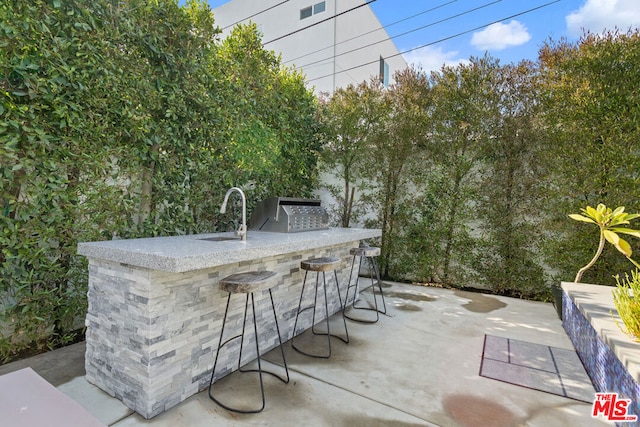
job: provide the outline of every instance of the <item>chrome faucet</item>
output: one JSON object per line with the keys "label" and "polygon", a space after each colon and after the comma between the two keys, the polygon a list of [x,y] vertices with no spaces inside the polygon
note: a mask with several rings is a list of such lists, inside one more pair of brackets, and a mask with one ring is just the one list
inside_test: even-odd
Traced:
{"label": "chrome faucet", "polygon": [[242,201],[242,223],[239,228],[235,233],[235,235],[240,237],[242,241],[246,241],[247,236],[246,219],[246,198],[244,192],[240,188],[236,187],[231,187],[227,192],[224,198],[223,204],[220,209],[220,213],[225,213],[228,200],[230,195],[233,191],[237,191],[241,195]]}

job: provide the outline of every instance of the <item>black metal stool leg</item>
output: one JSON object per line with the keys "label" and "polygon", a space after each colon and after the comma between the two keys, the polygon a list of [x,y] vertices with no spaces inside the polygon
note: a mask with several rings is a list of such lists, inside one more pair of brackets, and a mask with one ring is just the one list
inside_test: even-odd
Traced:
{"label": "black metal stool leg", "polygon": [[[339,300],[342,317],[345,333],[345,338],[335,335],[332,336],[339,338],[344,342],[348,344],[349,342],[349,337],[348,330],[344,313],[345,308],[346,304],[346,296],[343,304],[340,292],[337,272],[338,271],[334,270],[334,277]],[[325,286],[326,289],[326,283]]]}
{"label": "black metal stool leg", "polygon": [[[323,286],[325,305],[325,317],[327,332],[318,332],[312,331],[316,335],[326,335],[328,340],[329,353],[326,358],[330,357],[331,353],[331,337],[337,338],[341,340],[346,343],[349,343],[349,339],[347,326],[343,314],[343,320],[346,338],[331,333],[330,328],[330,324],[328,304],[328,300],[326,280],[326,274],[323,270]],[[334,269],[334,275],[339,301],[341,314],[345,313],[344,312],[344,307],[341,296],[339,286],[337,273]]]}
{"label": "black metal stool leg", "polygon": [[[268,290],[277,333],[278,333],[278,341],[280,345],[280,351],[286,375],[286,379],[273,372],[261,369],[261,359],[258,345],[255,308],[253,292],[251,294],[254,324],[254,331],[256,339],[256,345],[258,369],[241,369],[239,365],[238,370],[243,373],[250,372],[259,372],[261,376],[263,373],[271,375],[277,378],[284,383],[289,383],[289,375],[283,348],[282,347],[282,340],[275,310],[275,306],[271,290],[271,289]],[[242,357],[242,343],[241,341],[240,358]],[[245,318],[246,316],[246,308],[245,310]],[[244,325],[243,327],[243,335],[244,333]]]}
{"label": "black metal stool leg", "polygon": [[383,311],[378,311],[383,314],[386,314],[386,303],[384,297],[384,293],[382,287],[382,282],[380,277],[379,270],[376,259],[375,258],[371,258],[370,260],[373,266],[381,297],[382,301]]}
{"label": "black metal stool leg", "polygon": [[[323,276],[323,282],[322,282],[324,298],[326,332],[320,332],[316,330],[315,319],[318,295],[318,289],[320,285],[319,280],[319,276],[320,272],[316,272],[316,279],[314,291],[314,300],[312,305],[302,308],[302,303],[307,277],[307,271],[305,271],[305,277],[303,283],[303,287],[294,324],[294,337],[292,337],[292,348],[300,353],[310,357],[321,358],[328,358],[332,355],[331,341],[331,337],[337,338],[348,344],[349,341],[348,331],[346,321],[343,315],[343,320],[346,338],[336,335],[331,333],[330,326],[330,319],[328,305],[328,299],[326,279],[326,275],[324,271],[322,272]],[[296,332],[298,318],[301,313],[309,309],[313,310],[311,331],[313,335],[323,336],[327,335],[327,345],[328,349],[327,354],[314,354],[304,350],[297,346],[294,339]],[[337,272],[334,270],[336,284],[341,312],[344,313],[344,304],[341,297],[338,280]]]}
{"label": "black metal stool leg", "polygon": [[[348,278],[347,290],[345,298],[345,306],[343,307],[343,311],[345,310],[349,300],[348,295],[349,297],[349,292],[351,288],[354,288],[354,292],[353,303],[354,303],[358,295],[358,280],[359,274],[356,275],[356,279],[353,285],[351,283],[351,279],[353,276],[353,268],[354,270],[356,256],[354,255],[352,258],[352,263],[350,271]],[[359,261],[359,267],[358,272],[360,271],[362,258],[360,256]]]}
{"label": "black metal stool leg", "polygon": [[[320,335],[320,333],[317,333],[315,329],[315,325],[316,325],[315,319],[317,304],[318,295],[319,281],[319,273],[316,273],[316,279],[314,291],[314,302],[312,306],[311,306],[313,310],[312,321],[312,325],[311,329],[313,334],[316,335]],[[325,303],[326,301],[326,290],[324,287],[325,299]],[[329,313],[325,306],[326,312],[325,314]]]}
{"label": "black metal stool leg", "polygon": [[[375,319],[366,319],[353,317],[353,314],[347,313],[346,306],[344,317],[351,320],[362,323],[376,323],[379,319],[379,313],[386,314],[386,305],[382,288],[379,272],[375,258],[367,256],[369,275],[371,278],[371,288],[373,299],[373,307],[363,307],[357,305],[357,296],[359,281],[359,272],[361,268],[364,256],[360,255],[358,275],[356,275],[355,284],[353,285],[349,284],[347,291],[351,288],[355,288],[354,299],[351,305],[352,310],[362,310],[375,311]],[[374,281],[374,277],[377,281],[377,285],[382,302],[383,309],[381,310],[378,305],[378,297],[376,293],[376,285]],[[352,267],[354,264],[356,255],[353,256]]]}
{"label": "black metal stool leg", "polygon": [[[243,318],[243,322],[242,333],[240,336],[240,348],[238,360],[238,370],[241,372],[248,372],[241,369],[241,364],[243,349],[244,340],[246,325],[246,319],[248,310],[249,294],[247,294],[245,300],[245,306]],[[254,328],[255,326],[255,312],[254,314]],[[251,292],[252,302],[253,304],[253,295]],[[257,339],[257,333],[256,336]],[[258,355],[259,357],[259,352]]]}
{"label": "black metal stool leg", "polygon": [[[223,343],[222,341],[227,318],[231,294],[228,295],[226,308],[221,329],[220,338],[212,372],[208,393],[210,398],[216,403],[225,409],[233,412],[249,414],[261,412],[265,406],[265,397],[263,377],[263,373],[272,375],[279,379],[285,383],[289,383],[289,376],[288,369],[282,346],[282,340],[275,310],[275,306],[270,288],[269,290],[270,300],[274,317],[279,342],[281,349],[281,353],[286,375],[286,380],[275,373],[268,371],[263,371],[261,361],[255,304],[255,300],[253,292],[247,294],[245,301],[245,306],[243,320],[242,334],[234,336],[228,339]],[[259,376],[260,389],[261,395],[261,406],[257,409],[246,410],[232,407],[223,403],[214,396],[212,392],[214,382],[215,372],[220,351],[223,347],[236,338],[240,338],[240,345],[238,361],[238,371],[242,373],[253,372],[257,372]],[[251,298],[252,316],[258,369],[242,369],[241,364],[244,345],[244,337],[246,329],[246,321],[248,309],[249,295]]]}
{"label": "black metal stool leg", "polygon": [[[373,297],[374,307],[372,308],[364,308],[369,310],[376,311],[376,318],[374,323],[379,320],[379,312],[376,293],[376,287],[374,281],[374,270],[375,270],[374,266],[375,258],[371,257],[367,257],[369,276],[371,280],[371,288]],[[380,283],[378,280],[378,286]],[[377,278],[377,271],[376,276]],[[354,306],[355,308],[355,301]]]}
{"label": "black metal stool leg", "polygon": [[215,373],[215,369],[220,351],[223,347],[233,340],[239,338],[241,339],[238,362],[238,370],[241,372],[248,372],[240,370],[240,363],[241,363],[245,329],[246,325],[246,319],[248,308],[248,304],[249,294],[247,294],[245,302],[245,308],[243,318],[243,327],[242,334],[234,336],[222,343],[222,339],[226,322],[231,294],[229,294],[222,327],[220,341],[217,352],[209,388],[208,393],[211,400],[212,400],[220,406],[229,411],[248,414],[261,412],[265,406],[265,401],[264,390],[261,366],[259,346],[257,331],[257,326],[253,293],[251,293],[252,308],[253,314],[254,331],[256,340],[256,348],[258,363],[258,369],[262,403],[259,409],[246,410],[235,408],[225,404],[212,395],[213,381]]}
{"label": "black metal stool leg", "polygon": [[[323,287],[325,307],[325,319],[327,331],[326,333],[328,345],[328,354],[326,358],[330,357],[332,352],[331,345],[331,337],[329,317],[328,302],[326,282],[326,275],[323,271]],[[317,277],[320,275],[317,273]],[[322,333],[317,335],[323,335]]]}
{"label": "black metal stool leg", "polygon": [[[359,273],[362,267],[362,261],[363,257],[355,255],[352,258],[352,264],[350,274],[348,280],[347,293],[345,297],[345,306],[342,311],[346,311],[349,299],[348,297],[350,289],[354,288],[354,295],[351,304],[352,308],[359,308],[355,306],[359,293]],[[359,260],[358,268],[355,280],[352,285],[353,270],[355,265],[355,260],[357,256]],[[352,320],[348,315],[344,317],[346,317]]]}
{"label": "black metal stool leg", "polygon": [[[274,319],[278,336],[280,350],[284,368],[286,375],[286,380],[278,376],[277,377],[286,384],[289,383],[290,378],[287,365],[283,347],[282,343],[282,339],[277,319],[277,315],[275,310],[275,306],[272,294],[271,289],[269,289],[269,294],[271,302]],[[271,372],[266,372],[269,373]]]}
{"label": "black metal stool leg", "polygon": [[[328,354],[324,355],[314,354],[304,350],[295,344],[295,336],[298,318],[301,313],[307,310],[311,309],[313,310],[311,331],[313,335],[327,335],[324,333],[316,332],[315,327],[315,318],[317,302],[319,282],[319,272],[316,273],[316,278],[314,292],[314,300],[312,305],[304,308],[301,307],[305,288],[308,271],[305,271],[305,275],[298,308],[294,325],[294,336],[291,341],[292,344],[292,348],[300,353],[310,357],[319,358],[329,358],[331,355],[331,347],[330,336],[328,336]],[[327,300],[326,285],[323,287],[325,300],[325,311],[327,326],[329,329],[328,309]]]}
{"label": "black metal stool leg", "polygon": [[[297,331],[297,324],[299,317],[300,313],[312,307],[307,307],[302,310],[302,304],[306,283],[308,271],[306,271],[304,276],[302,289],[300,294],[299,303],[296,314],[291,341],[291,344],[294,349],[304,354],[304,352],[296,347],[295,343],[295,339]],[[312,319],[312,325],[314,320]],[[315,317],[315,312],[314,315]]]}
{"label": "black metal stool leg", "polygon": [[222,342],[227,317],[231,294],[228,295],[225,312],[223,316],[223,319],[218,347],[217,346],[216,356],[214,360],[214,364],[212,369],[212,373],[210,381],[209,391],[209,395],[215,402],[215,400],[211,395],[211,387],[214,381],[215,371],[221,347],[223,347]]}
{"label": "black metal stool leg", "polygon": [[[260,386],[262,403],[260,408],[256,410],[236,410],[236,412],[245,413],[256,413],[260,412],[264,409],[265,405],[265,397],[263,379],[263,372],[261,366],[261,361],[259,345],[259,336],[257,330],[257,326],[255,306],[253,293],[251,293],[252,310],[255,339],[255,343],[257,358],[258,370]],[[245,310],[245,319],[246,317],[246,308]],[[240,352],[242,356],[242,347]],[[243,339],[244,337],[244,329],[243,331]]]}

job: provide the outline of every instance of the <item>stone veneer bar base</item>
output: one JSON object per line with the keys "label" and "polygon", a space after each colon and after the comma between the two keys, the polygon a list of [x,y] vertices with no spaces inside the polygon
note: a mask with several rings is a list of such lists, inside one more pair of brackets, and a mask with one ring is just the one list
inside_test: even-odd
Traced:
{"label": "stone veneer bar base", "polygon": [[[333,229],[327,231],[303,233],[291,236],[275,233],[252,233],[248,244],[232,243],[228,244],[202,242],[198,236],[87,243],[79,245],[79,252],[89,259],[89,277],[85,367],[86,379],[147,419],[158,415],[208,386],[220,332],[227,294],[219,290],[218,283],[221,278],[239,272],[255,270],[269,270],[279,273],[278,283],[272,290],[283,341],[292,338],[295,312],[298,305],[304,272],[300,268],[300,261],[307,258],[334,256],[342,260],[338,276],[341,292],[345,294],[350,268],[350,249],[358,246],[360,239],[380,236],[379,230]],[[276,347],[277,339],[268,293],[255,293],[261,353]],[[233,295],[231,301],[224,340],[241,333],[245,295]],[[218,359],[217,380],[236,369],[239,339],[228,345]],[[333,274],[327,275],[330,315],[340,310]],[[311,315],[298,320],[297,335],[311,326]],[[246,349],[255,348],[253,335],[250,331],[245,342]],[[306,294],[302,305],[309,305],[313,297],[313,285]],[[246,363],[256,356],[248,350]],[[308,281],[315,280],[315,275],[310,275]]]}
{"label": "stone veneer bar base", "polygon": [[[563,325],[591,379],[597,392],[617,392],[620,398],[631,399],[632,403],[628,415],[637,415],[640,421],[640,343],[636,343],[623,333],[616,324],[612,315],[612,310],[620,324],[612,297],[612,287],[563,282]],[[627,422],[619,425],[631,426],[640,424]]]}
{"label": "stone veneer bar base", "polygon": [[[336,256],[344,259],[339,278],[344,293],[349,270],[347,266],[349,250],[357,245],[350,244],[239,263],[211,269],[184,273],[167,273],[90,259],[89,310],[87,321],[86,379],[146,418],[158,415],[208,386],[218,341],[227,294],[218,289],[218,279],[240,271],[269,270],[280,273],[277,285],[272,291],[283,341],[291,338],[294,318],[304,275],[299,266],[301,260],[309,257]],[[276,346],[277,336],[268,300],[268,293],[255,294],[258,317],[261,351],[266,352]],[[225,339],[241,331],[245,299],[244,295],[232,296],[227,325],[235,323],[235,330],[225,329]],[[226,347],[218,362],[217,377],[221,378],[236,369],[239,340]],[[331,314],[337,312],[339,307],[332,274],[327,276]],[[255,340],[249,330],[249,341],[245,340],[245,353],[251,355]],[[298,327],[298,334],[311,326],[310,315]],[[307,298],[303,305],[310,305],[313,292],[306,292]],[[117,286],[109,286],[114,277],[119,277]],[[314,274],[306,280],[316,280]]]}

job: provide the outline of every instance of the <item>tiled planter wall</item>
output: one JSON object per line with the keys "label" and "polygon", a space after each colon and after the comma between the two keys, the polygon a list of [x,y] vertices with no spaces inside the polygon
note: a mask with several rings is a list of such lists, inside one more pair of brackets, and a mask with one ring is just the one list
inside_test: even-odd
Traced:
{"label": "tiled planter wall", "polygon": [[[611,317],[610,310],[615,310],[612,300],[610,303],[602,298],[596,298],[597,304],[586,304],[582,311],[565,290],[563,294],[563,325],[591,379],[597,392],[617,392],[620,398],[631,399],[632,403],[628,414],[636,414],[640,420],[640,385],[610,346],[635,346],[631,351],[640,353],[640,345],[630,340],[607,339],[595,329],[616,332],[599,326],[593,327],[591,319],[607,320],[606,316]],[[636,423],[625,422],[620,424],[626,426],[640,426],[640,422]],[[611,288],[607,288],[607,292],[611,293]],[[580,285],[585,287],[594,285]],[[611,318],[611,324],[615,324]]]}

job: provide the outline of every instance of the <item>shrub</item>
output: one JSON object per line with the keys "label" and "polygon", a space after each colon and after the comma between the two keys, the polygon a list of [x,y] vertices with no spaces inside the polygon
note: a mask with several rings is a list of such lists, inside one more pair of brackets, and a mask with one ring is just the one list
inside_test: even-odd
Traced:
{"label": "shrub", "polygon": [[640,271],[634,270],[630,279],[628,274],[625,274],[625,278],[620,283],[619,276],[616,277],[617,287],[613,292],[614,303],[624,325],[618,324],[622,331],[636,341],[640,342]]}
{"label": "shrub", "polygon": [[0,293],[0,363],[25,350],[43,350],[73,341],[86,311],[87,261],[76,254],[77,242],[219,231],[236,227],[231,216],[220,216],[218,210],[225,191],[231,186],[257,182],[249,197],[252,202],[269,195],[309,195],[315,179],[315,99],[300,74],[282,67],[276,54],[263,50],[255,24],[238,27],[224,42],[220,42],[210,9],[204,0],[187,0],[182,7],[177,0],[31,0],[0,1]]}

